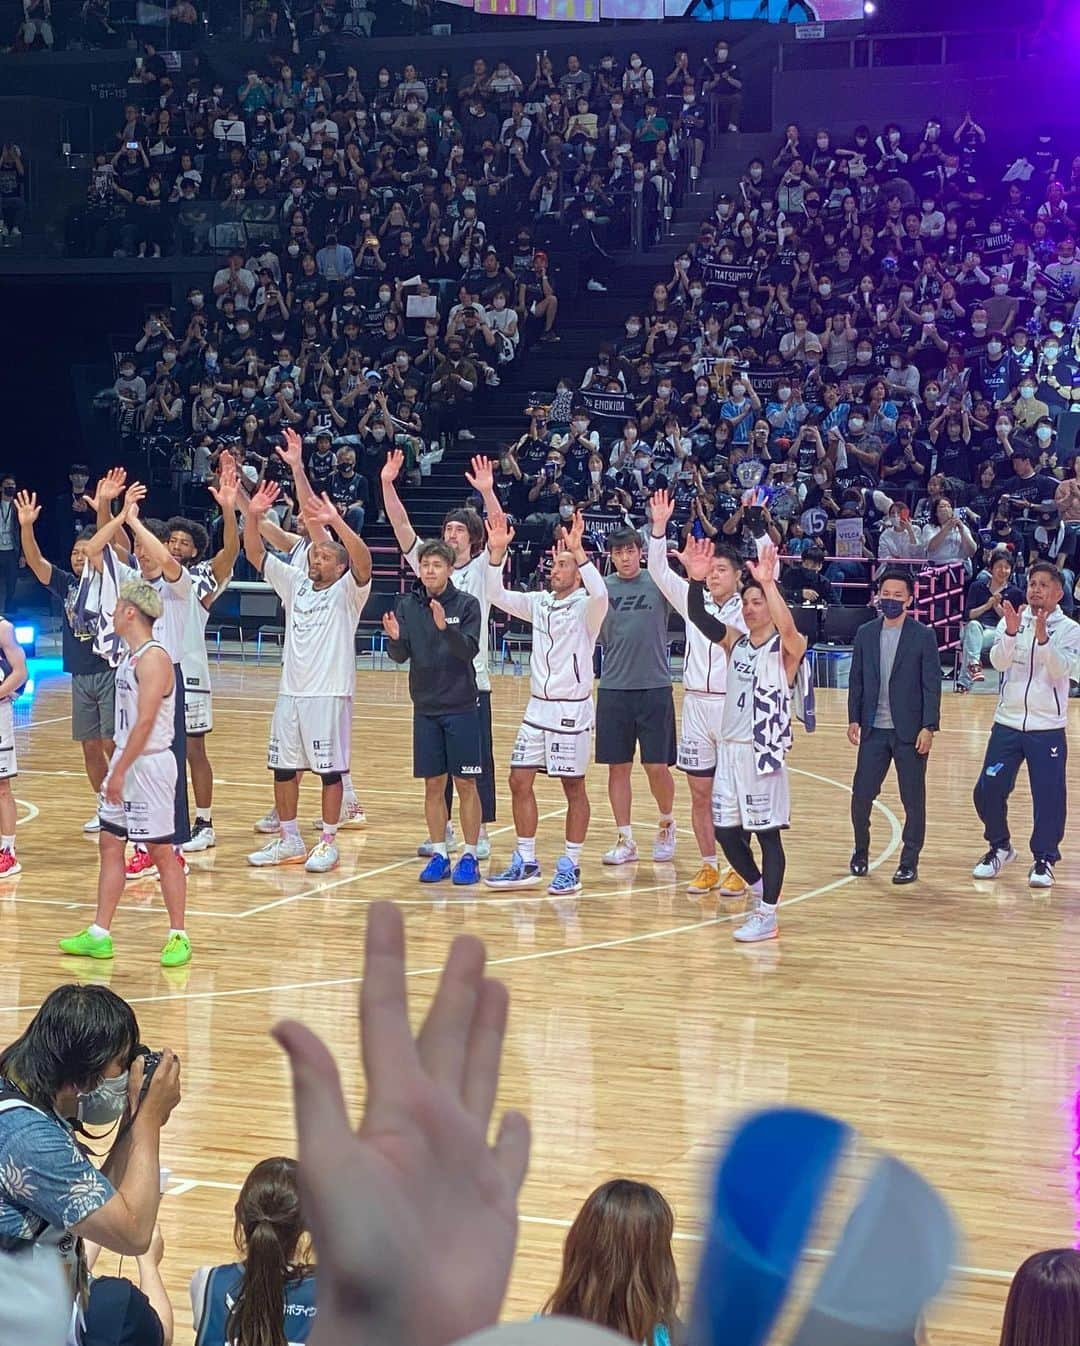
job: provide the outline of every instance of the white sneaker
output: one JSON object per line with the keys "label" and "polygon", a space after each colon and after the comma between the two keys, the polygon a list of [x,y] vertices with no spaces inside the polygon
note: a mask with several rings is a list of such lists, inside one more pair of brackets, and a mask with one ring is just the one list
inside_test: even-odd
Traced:
{"label": "white sneaker", "polygon": [[83,824],[83,832],[89,834],[95,834],[100,832],[100,818],[95,814]]}
{"label": "white sneaker", "polygon": [[277,836],[261,849],[246,856],[250,865],[261,867],[303,863],[307,857],[307,848],[299,837]]}
{"label": "white sneaker", "polygon": [[197,822],[190,839],[180,847],[186,853],[200,852],[216,846],[216,837],[213,827],[209,824],[201,825]]}
{"label": "white sneaker", "polygon": [[313,848],[305,863],[305,871],[319,873],[326,872],[336,868],[339,863],[339,853],[336,845],[320,840]]}
{"label": "white sneaker", "polygon": [[[453,825],[451,822],[447,826],[445,834],[445,842],[450,853],[460,849],[461,843],[457,840]],[[421,858],[430,858],[434,853],[434,846],[432,840],[428,839],[417,847],[416,855]]]}
{"label": "white sneaker", "polygon": [[614,846],[602,855],[602,863],[606,865],[620,865],[635,862],[639,859],[638,851],[635,841],[626,838],[621,832]]}
{"label": "white sneaker", "polygon": [[255,832],[263,834],[277,834],[280,830],[280,820],[276,808],[271,808],[266,814],[254,823],[253,827]]}
{"label": "white sneaker", "polygon": [[481,835],[478,840],[476,850],[476,855],[478,860],[486,860],[490,859],[491,853],[491,845],[490,840],[487,835]]}
{"label": "white sneaker", "polygon": [[652,852],[653,860],[659,862],[669,862],[674,859],[677,839],[675,822],[673,821],[667,824],[658,826]]}
{"label": "white sneaker", "polygon": [[1010,845],[1006,848],[990,848],[984,856],[972,870],[973,877],[981,879],[992,879],[996,877],[1004,865],[1017,859],[1016,853]]}
{"label": "white sneaker", "polygon": [[352,796],[348,799],[343,799],[338,825],[339,828],[350,828],[359,829],[366,826],[367,822],[365,810],[356,797]]}
{"label": "white sneaker", "polygon": [[778,937],[779,931],[777,917],[775,909],[761,904],[752,911],[744,922],[733,930],[733,937],[736,941],[745,943],[760,942]]}
{"label": "white sneaker", "polygon": [[594,278],[592,278],[587,283],[587,290],[594,292],[602,292],[606,293],[608,287]]}
{"label": "white sneaker", "polygon": [[1035,861],[1029,870],[1028,883],[1031,888],[1051,888],[1054,883],[1053,867],[1052,862],[1040,859]]}

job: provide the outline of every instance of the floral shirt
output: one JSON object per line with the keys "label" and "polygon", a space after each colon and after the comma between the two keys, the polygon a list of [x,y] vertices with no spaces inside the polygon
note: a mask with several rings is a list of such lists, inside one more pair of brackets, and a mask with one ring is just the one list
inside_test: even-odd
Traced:
{"label": "floral shirt", "polygon": [[49,1116],[29,1107],[18,1106],[0,1111],[0,1235],[19,1238],[33,1237],[40,1219],[59,1229],[69,1229],[100,1209],[115,1193],[112,1184],[83,1155],[66,1124],[56,1116]]}

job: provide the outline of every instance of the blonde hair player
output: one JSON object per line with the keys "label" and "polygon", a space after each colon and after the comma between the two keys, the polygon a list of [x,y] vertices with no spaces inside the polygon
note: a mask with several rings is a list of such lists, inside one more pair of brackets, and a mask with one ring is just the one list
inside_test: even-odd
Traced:
{"label": "blonde hair player", "polygon": [[162,895],[171,927],[160,960],[163,967],[178,967],[191,960],[191,945],[185,929],[186,877],[183,867],[171,862],[175,832],[174,801],[178,766],[172,751],[177,683],[171,654],[153,636],[153,625],[163,614],[164,600],[152,584],[142,578],[125,580],[120,586],[112,620],[113,629],[127,648],[116,669],[115,748],[101,793],[99,845],[100,857],[97,906],[93,923],[77,935],[58,941],[63,954],[109,960],[115,955],[110,927],[125,886],[125,846],[128,839],[143,844],[159,870]]}

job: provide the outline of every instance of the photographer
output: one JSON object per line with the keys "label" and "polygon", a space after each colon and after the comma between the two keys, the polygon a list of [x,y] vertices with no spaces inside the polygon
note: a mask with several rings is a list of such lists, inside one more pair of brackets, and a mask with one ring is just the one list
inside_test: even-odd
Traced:
{"label": "photographer", "polygon": [[[77,1295],[85,1303],[85,1271],[81,1241],[84,1237],[120,1254],[139,1256],[150,1248],[159,1202],[159,1134],[180,1099],[180,1062],[165,1049],[141,1100],[144,1071],[137,1020],[129,1005],[105,987],[66,985],[53,990],[21,1036],[0,1054],[0,1321],[1,1346],[63,1346]],[[72,1134],[76,1128],[110,1126],[125,1118],[100,1172],[90,1162]]]}

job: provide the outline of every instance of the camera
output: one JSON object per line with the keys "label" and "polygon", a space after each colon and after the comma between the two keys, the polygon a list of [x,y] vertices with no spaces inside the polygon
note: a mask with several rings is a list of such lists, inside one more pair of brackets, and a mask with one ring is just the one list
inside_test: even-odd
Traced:
{"label": "camera", "polygon": [[144,1070],[139,1099],[140,1105],[147,1094],[153,1075],[161,1061],[163,1054],[159,1051],[154,1051],[140,1044],[136,1051],[136,1057],[140,1056],[144,1057]]}

